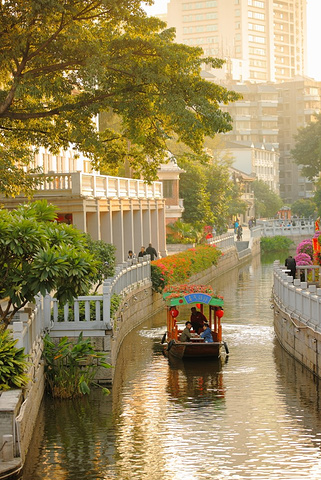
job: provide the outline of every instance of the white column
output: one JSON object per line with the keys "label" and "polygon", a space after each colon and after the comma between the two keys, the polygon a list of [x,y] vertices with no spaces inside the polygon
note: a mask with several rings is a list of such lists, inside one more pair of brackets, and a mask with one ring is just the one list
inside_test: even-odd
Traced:
{"label": "white column", "polygon": [[87,213],[87,226],[88,232],[91,236],[93,240],[101,240],[100,224],[99,203],[97,199],[96,201],[96,211],[94,212]]}
{"label": "white column", "polygon": [[140,201],[139,208],[139,209],[133,211],[134,233],[134,250],[136,254],[137,255],[140,250],[140,249],[143,244],[143,227],[142,212],[141,203]]}
{"label": "white column", "polygon": [[[116,247],[116,259],[117,263],[122,263],[124,260],[124,241],[123,218],[123,214],[122,210],[121,201],[120,202],[120,210],[118,211],[113,211],[112,214],[113,236],[114,240],[114,244]],[[116,241],[118,243],[115,243],[115,239]]]}
{"label": "white column", "polygon": [[113,243],[113,237],[112,220],[112,216],[111,207],[109,203],[109,207],[108,211],[100,213],[100,218],[101,240],[109,244]]}
{"label": "white column", "polygon": [[143,219],[143,241],[142,245],[144,245],[146,249],[151,241],[151,227],[150,208],[150,201],[148,198],[147,203],[147,209],[142,211]]}
{"label": "white column", "polygon": [[159,250],[160,254],[162,257],[167,256],[166,243],[166,232],[165,211],[165,202],[162,198],[161,200],[157,200],[158,208],[158,216],[159,246]]}
{"label": "white column", "polygon": [[129,250],[133,250],[136,253],[134,249],[134,227],[133,208],[132,201],[130,204],[130,208],[128,211],[124,211],[123,213],[124,233],[124,241],[125,261],[127,258],[127,254]]}
{"label": "white column", "polygon": [[156,209],[150,210],[151,226],[151,242],[153,246],[156,250],[159,257],[160,252],[159,245],[159,231],[158,226],[159,222],[158,215],[158,205],[157,200],[154,200],[155,208]]}

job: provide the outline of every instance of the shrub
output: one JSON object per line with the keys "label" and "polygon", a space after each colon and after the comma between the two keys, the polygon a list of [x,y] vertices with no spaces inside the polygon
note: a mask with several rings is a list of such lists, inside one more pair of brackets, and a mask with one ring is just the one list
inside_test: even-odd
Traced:
{"label": "shrub", "polygon": [[296,264],[299,268],[299,266],[312,265],[313,263],[311,258],[308,254],[304,253],[300,253],[294,257],[296,262]]}
{"label": "shrub", "polygon": [[276,236],[274,237],[262,237],[261,240],[261,253],[265,253],[284,250],[288,250],[294,242],[290,239],[286,237],[280,236]]}
{"label": "shrub", "polygon": [[194,248],[189,249],[183,252],[160,259],[152,262],[152,282],[154,291],[161,293],[166,285],[173,285],[179,283],[185,283],[192,275],[205,270],[213,265],[217,265],[217,261],[222,254],[220,250],[217,249],[215,245],[199,245]]}
{"label": "shrub", "polygon": [[[111,366],[105,362],[105,355],[101,352],[96,352],[91,344],[90,339],[84,340],[81,332],[75,344],[66,337],[64,337],[57,346],[50,338],[48,334],[44,337],[44,346],[43,357],[45,361],[45,371],[47,388],[53,397],[64,398],[71,398],[90,393],[90,387],[93,385],[99,386],[94,381],[95,375],[99,367],[106,368],[111,368]],[[109,390],[105,388],[101,388],[104,394],[108,394]]]}
{"label": "shrub", "polygon": [[29,379],[26,373],[28,364],[27,361],[27,356],[24,352],[24,348],[16,348],[17,340],[13,340],[11,334],[8,330],[0,330],[0,390],[7,390],[17,388],[23,388],[28,383]]}
{"label": "shrub", "polygon": [[313,248],[312,239],[304,239],[297,247],[296,252],[297,254],[304,253],[309,255],[312,260],[313,258]]}

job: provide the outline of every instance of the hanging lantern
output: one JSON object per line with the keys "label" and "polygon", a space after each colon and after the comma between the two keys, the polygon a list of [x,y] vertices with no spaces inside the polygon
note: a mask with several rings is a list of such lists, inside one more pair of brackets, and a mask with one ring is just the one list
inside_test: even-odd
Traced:
{"label": "hanging lantern", "polygon": [[173,307],[170,311],[172,317],[175,318],[177,317],[179,313],[177,309],[176,308],[175,306],[174,309]]}
{"label": "hanging lantern", "polygon": [[201,308],[201,304],[197,303],[196,306],[199,310]]}
{"label": "hanging lantern", "polygon": [[222,318],[224,314],[224,310],[222,309],[218,309],[220,310],[217,310],[216,314],[218,318]]}

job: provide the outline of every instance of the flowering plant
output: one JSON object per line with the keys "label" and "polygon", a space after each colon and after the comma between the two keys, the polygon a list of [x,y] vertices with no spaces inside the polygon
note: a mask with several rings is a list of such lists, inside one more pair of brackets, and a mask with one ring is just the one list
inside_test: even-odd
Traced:
{"label": "flowering plant", "polygon": [[214,290],[211,286],[203,285],[192,285],[184,284],[182,285],[172,285],[165,287],[164,292],[169,293],[177,293],[180,295],[184,295],[194,293],[203,293],[207,294],[212,295],[214,294]]}
{"label": "flowering plant", "polygon": [[312,239],[304,239],[297,247],[296,252],[297,254],[304,253],[310,256],[311,260],[313,257],[313,246]]}
{"label": "flowering plant", "polygon": [[[217,265],[218,260],[221,255],[221,251],[215,246],[207,244],[202,244],[188,250],[151,262],[152,272],[153,291],[162,292],[166,285],[173,285],[185,282],[194,274],[204,271],[214,265]],[[153,275],[153,270],[157,267],[157,274]]]}
{"label": "flowering plant", "polygon": [[313,263],[311,258],[308,254],[304,253],[299,253],[299,254],[295,256],[296,265],[299,266],[312,265]]}

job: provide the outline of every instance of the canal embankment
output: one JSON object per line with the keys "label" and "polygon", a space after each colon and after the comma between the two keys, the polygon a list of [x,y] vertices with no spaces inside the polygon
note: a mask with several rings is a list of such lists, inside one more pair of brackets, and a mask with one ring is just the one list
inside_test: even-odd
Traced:
{"label": "canal embankment", "polygon": [[[43,361],[41,360],[42,344],[41,337],[33,350],[31,365],[31,379],[28,387],[25,391],[15,390],[10,392],[16,399],[9,402],[5,399],[9,393],[3,393],[0,398],[0,424],[0,440],[2,439],[2,449],[0,465],[0,479],[13,478],[21,470],[30,442],[37,417],[39,407],[44,391],[44,384]],[[104,330],[104,334],[94,335],[90,337],[97,351],[103,351],[113,367],[117,362],[117,356],[122,342],[130,332],[146,319],[164,307],[161,295],[152,291],[151,281],[145,280],[137,283],[134,288],[127,290],[114,317],[113,328]],[[217,264],[189,279],[189,283],[207,284],[231,270],[250,261],[255,256],[260,253],[260,236],[246,239],[236,247],[234,241],[225,249]],[[98,376],[97,380],[103,383],[113,384],[114,368],[107,370],[108,378],[105,374],[106,370]],[[9,451],[3,446],[7,444],[6,435],[9,435],[11,440]],[[8,452],[3,457],[3,451]]]}
{"label": "canal embankment", "polygon": [[285,268],[280,266],[280,262],[275,262],[274,267],[274,282],[272,298],[274,311],[274,330],[280,344],[287,352],[319,378],[321,378],[321,290],[315,282],[310,284],[306,281],[302,281],[289,276]]}

